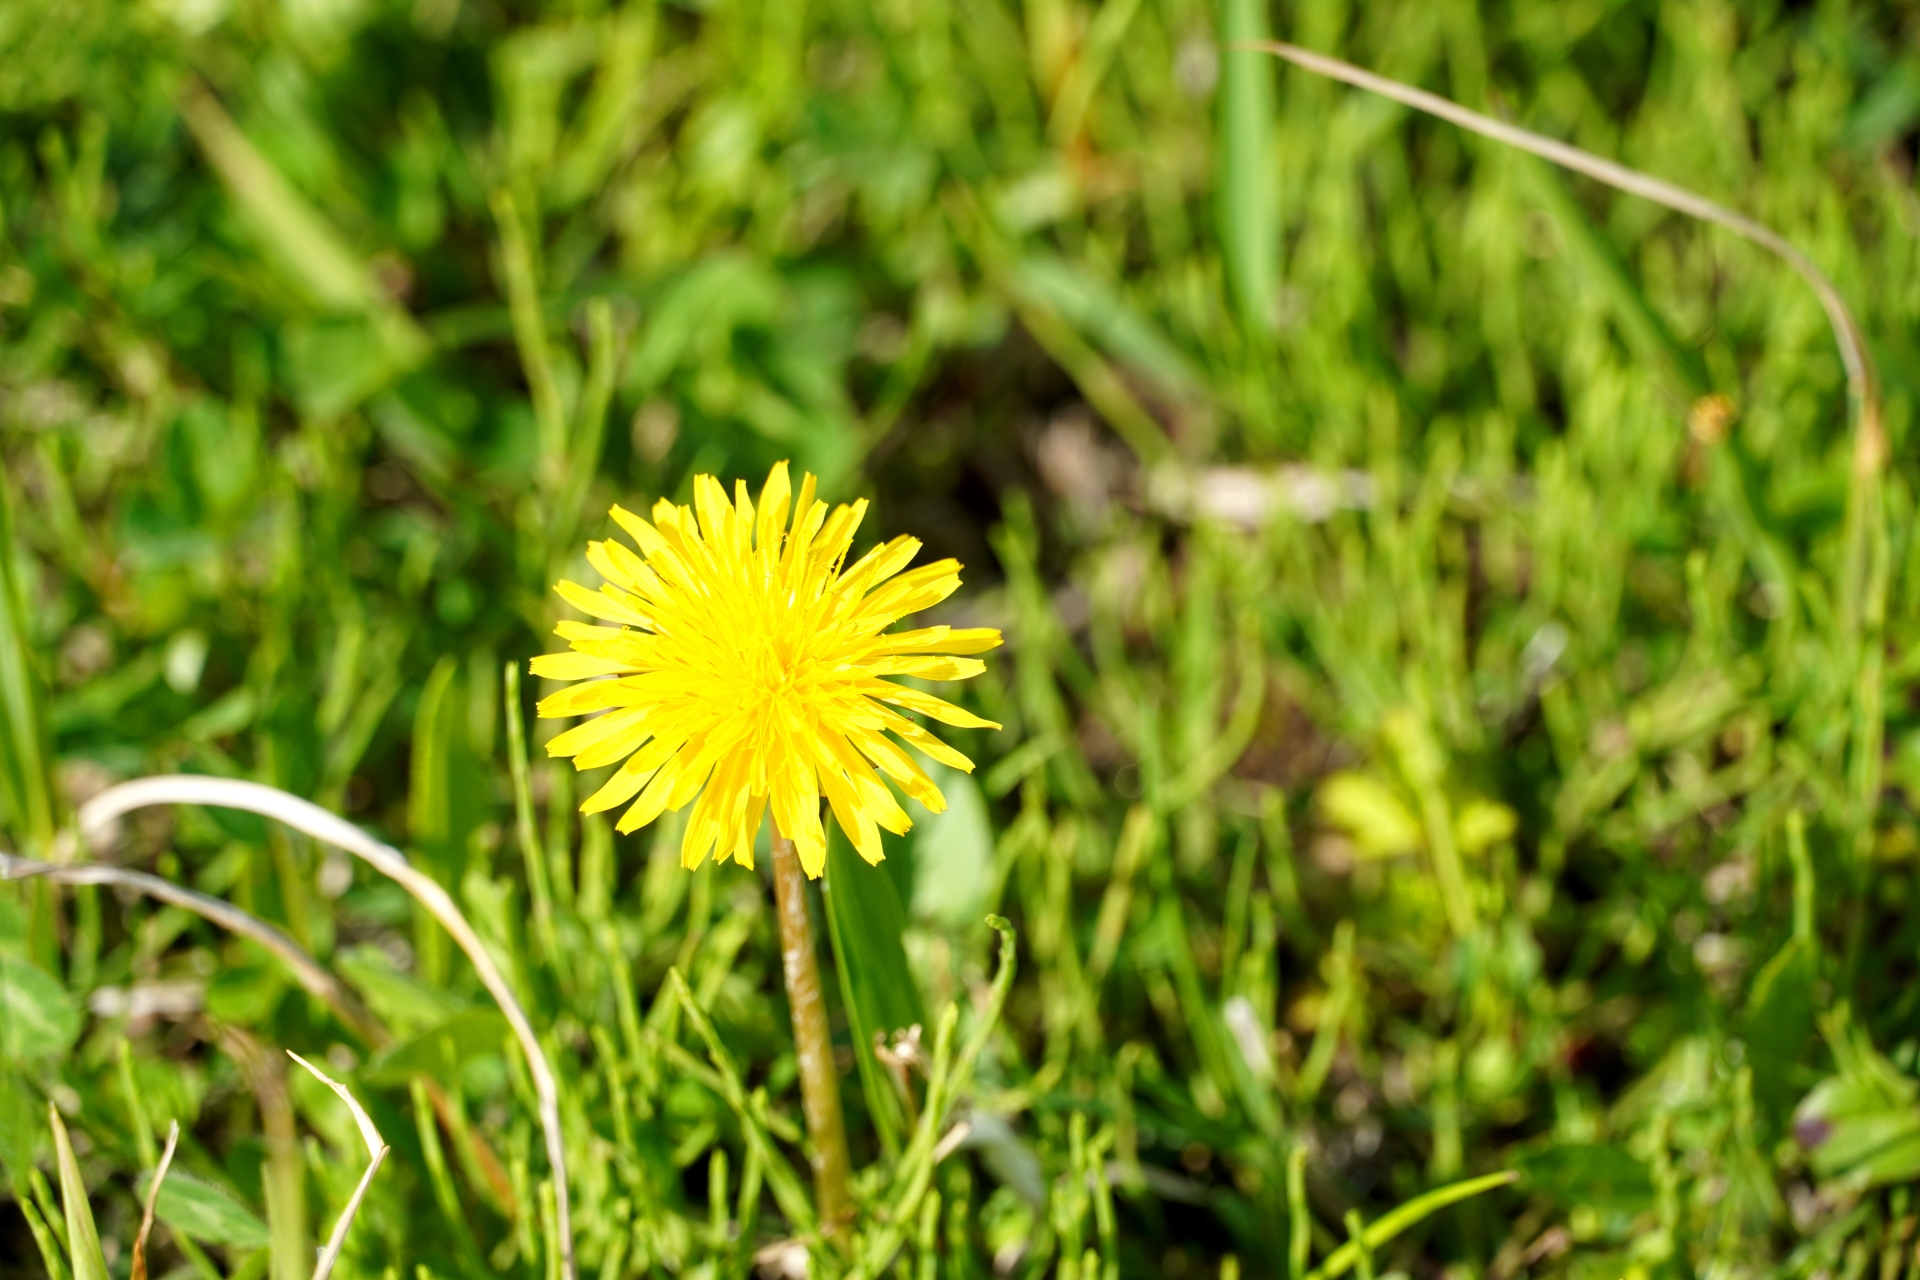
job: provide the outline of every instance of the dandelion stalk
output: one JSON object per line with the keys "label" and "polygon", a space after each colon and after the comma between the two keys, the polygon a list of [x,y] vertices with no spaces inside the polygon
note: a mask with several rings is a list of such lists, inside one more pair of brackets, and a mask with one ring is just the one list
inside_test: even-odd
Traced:
{"label": "dandelion stalk", "polygon": [[823,1233],[832,1236],[851,1216],[852,1204],[849,1189],[850,1165],[837,1076],[817,964],[817,954],[805,892],[805,877],[793,842],[775,830],[772,842],[775,896],[780,930],[784,978],[789,1001],[804,1113],[812,1146],[810,1156],[816,1191],[816,1204]]}
{"label": "dandelion stalk", "polygon": [[827,853],[822,804],[868,864],[882,861],[881,830],[903,835],[912,824],[888,783],[937,813],[946,807],[941,791],[900,744],[954,768],[971,771],[971,761],[905,715],[910,712],[955,727],[998,728],[955,705],[884,677],[959,681],[985,669],[972,656],[1001,644],[998,630],[936,626],[889,633],[890,626],[945,599],[960,583],[958,562],[947,559],[907,571],[921,543],[898,536],[847,564],[866,503],[828,509],[809,474],[795,491],[781,462],[754,500],[741,481],[730,496],[712,475],[695,477],[693,506],[656,502],[648,521],[616,505],[610,514],[639,550],[615,540],[589,543],[586,559],[605,581],[597,592],[565,581],[556,588],[569,604],[609,626],[562,621],[556,629],[571,651],[534,658],[533,675],[575,683],[538,704],[544,718],[598,713],[551,740],[547,750],[583,769],[621,765],[581,809],[589,814],[626,806],[616,830],[630,832],[691,803],[680,859],[691,870],[710,857],[752,868],[760,826],[771,818],[776,903],[822,1233],[832,1237],[852,1219],[848,1152],[804,886],[823,872]]}

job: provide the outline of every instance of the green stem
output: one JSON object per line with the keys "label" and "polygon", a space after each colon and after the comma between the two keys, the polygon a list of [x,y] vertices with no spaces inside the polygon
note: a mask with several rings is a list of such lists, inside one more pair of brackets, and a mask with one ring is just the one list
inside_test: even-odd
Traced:
{"label": "green stem", "polygon": [[817,1209],[822,1232],[830,1237],[843,1230],[852,1217],[853,1206],[849,1189],[850,1165],[837,1076],[817,963],[817,953],[805,892],[805,877],[792,841],[775,829],[772,844],[776,904],[781,935],[783,968],[790,1006],[804,1113],[811,1142],[810,1158],[815,1181]]}

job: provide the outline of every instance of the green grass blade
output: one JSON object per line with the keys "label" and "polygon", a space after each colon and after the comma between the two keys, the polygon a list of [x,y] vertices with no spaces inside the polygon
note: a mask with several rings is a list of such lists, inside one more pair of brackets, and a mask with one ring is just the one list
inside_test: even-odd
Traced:
{"label": "green grass blade", "polygon": [[73,1280],[110,1280],[85,1184],[66,1128],[57,1108],[49,1102],[48,1111],[49,1123],[52,1130]]}
{"label": "green grass blade", "polygon": [[1512,1184],[1520,1176],[1512,1170],[1466,1180],[1436,1189],[1399,1206],[1368,1226],[1360,1237],[1337,1248],[1320,1267],[1308,1275],[1308,1280],[1334,1280],[1361,1262],[1363,1249],[1369,1251],[1380,1249],[1401,1233],[1441,1209],[1493,1189]]}
{"label": "green grass blade", "polygon": [[1215,164],[1219,230],[1228,283],[1243,320],[1257,332],[1272,328],[1277,299],[1279,234],[1273,155],[1275,80],[1271,64],[1259,54],[1233,45],[1267,38],[1266,5],[1260,0],[1220,0],[1219,27],[1225,50],[1221,56]]}
{"label": "green grass blade", "polygon": [[0,800],[6,805],[0,819],[27,841],[42,847],[52,839],[55,819],[50,785],[39,681],[32,664],[25,593],[17,575],[12,487],[8,478],[0,474],[0,717]]}

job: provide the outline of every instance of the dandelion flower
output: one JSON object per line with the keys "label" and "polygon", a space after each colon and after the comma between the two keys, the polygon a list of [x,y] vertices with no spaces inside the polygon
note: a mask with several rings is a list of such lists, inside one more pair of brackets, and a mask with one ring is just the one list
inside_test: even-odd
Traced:
{"label": "dandelion flower", "polygon": [[657,502],[649,522],[615,505],[610,513],[640,551],[614,540],[589,543],[586,558],[606,582],[596,592],[564,580],[556,589],[571,605],[611,626],[561,622],[556,630],[572,650],[533,659],[533,675],[578,683],[539,702],[542,718],[604,712],[556,736],[547,749],[582,770],[625,762],[581,808],[589,814],[629,804],[616,829],[627,833],[694,801],[682,842],[682,865],[696,868],[708,855],[752,867],[755,838],[767,809],[811,878],[825,868],[822,797],[851,843],[870,864],[883,859],[879,830],[904,834],[912,824],[886,781],[937,813],[945,798],[926,772],[889,734],[933,760],[970,772],[973,762],[904,715],[911,712],[957,728],[1000,728],[942,699],[888,679],[961,680],[982,672],[985,664],[971,657],[1001,644],[997,629],[938,626],[888,633],[890,625],[946,598],[960,583],[958,562],[947,559],[904,572],[922,544],[904,535],[844,564],[867,503],[832,508],[815,498],[815,477],[806,474],[795,499],[785,462],[774,467],[755,505],[741,481],[731,501],[713,476],[695,477],[693,507]]}

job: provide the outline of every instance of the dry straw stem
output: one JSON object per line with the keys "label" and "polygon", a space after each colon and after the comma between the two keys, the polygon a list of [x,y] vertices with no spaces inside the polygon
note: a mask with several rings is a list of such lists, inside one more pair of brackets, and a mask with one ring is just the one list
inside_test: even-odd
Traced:
{"label": "dry straw stem", "polygon": [[220,899],[191,890],[158,876],[121,867],[92,863],[62,865],[0,853],[0,881],[41,878],[72,886],[104,886],[129,889],[192,912],[262,947],[285,964],[305,991],[326,1003],[345,1024],[376,1049],[392,1039],[353,992],[282,931]]}
{"label": "dry straw stem", "polygon": [[[1827,316],[1847,375],[1853,414],[1853,451],[1839,599],[1841,624],[1853,673],[1849,826],[1853,833],[1855,895],[1862,894],[1871,871],[1872,812],[1881,788],[1884,720],[1883,634],[1891,557],[1879,483],[1888,455],[1877,372],[1859,324],[1832,282],[1804,253],[1768,227],[1682,187],[1612,162],[1560,141],[1483,115],[1435,94],[1371,72],[1344,61],[1278,41],[1244,41],[1228,47],[1269,53],[1304,69],[1380,95],[1689,216],[1725,228],[1777,255],[1796,271],[1816,295]],[[1856,911],[1849,930],[1847,970],[1858,962],[1865,914]]]}
{"label": "dry straw stem", "polygon": [[[191,890],[164,878],[132,869],[97,863],[65,864],[40,861],[0,852],[0,881],[40,878],[71,886],[102,886],[131,890],[189,911],[258,945],[282,961],[305,991],[326,1003],[343,1023],[376,1052],[393,1044],[392,1034],[364,1005],[355,993],[281,930],[223,900]],[[497,1156],[478,1134],[456,1123],[450,1098],[439,1082],[428,1078],[425,1083],[433,1107],[450,1136],[466,1132],[472,1151],[495,1195],[515,1213],[519,1212],[507,1174]]]}
{"label": "dry straw stem", "polygon": [[288,1055],[343,1100],[353,1117],[367,1147],[370,1161],[361,1179],[339,1217],[313,1272],[312,1280],[327,1280],[341,1252],[346,1234],[355,1218],[366,1191],[390,1149],[361,1105],[345,1087],[322,1072],[301,1055],[289,1050]]}
{"label": "dry straw stem", "polygon": [[145,1196],[141,1223],[131,1250],[130,1280],[147,1280],[145,1250],[154,1222],[158,1197],[176,1150],[179,1136],[179,1126],[176,1120],[171,1122],[165,1147]]}
{"label": "dry straw stem", "polygon": [[527,1016],[485,946],[446,891],[394,849],[319,806],[275,788],[241,780],[201,776],[169,775],[136,780],[107,789],[78,810],[80,833],[92,844],[115,819],[133,810],[156,805],[197,804],[238,809],[270,817],[317,840],[358,857],[402,885],[445,927],[468,957],[480,979],[500,1007],[524,1053],[537,1097],[546,1150],[554,1176],[557,1227],[564,1280],[576,1280],[564,1141],[560,1121],[557,1084],[550,1065]]}
{"label": "dry straw stem", "polygon": [[1723,227],[1776,254],[1791,266],[1816,294],[1830,322],[1848,378],[1856,415],[1854,463],[1856,477],[1877,474],[1887,459],[1876,369],[1859,325],[1832,282],[1803,252],[1766,226],[1684,188],[1602,158],[1558,140],[1486,116],[1433,93],[1379,75],[1341,60],[1278,41],[1250,41],[1233,43],[1229,48],[1266,52],[1312,72],[1373,92],[1690,216]]}

